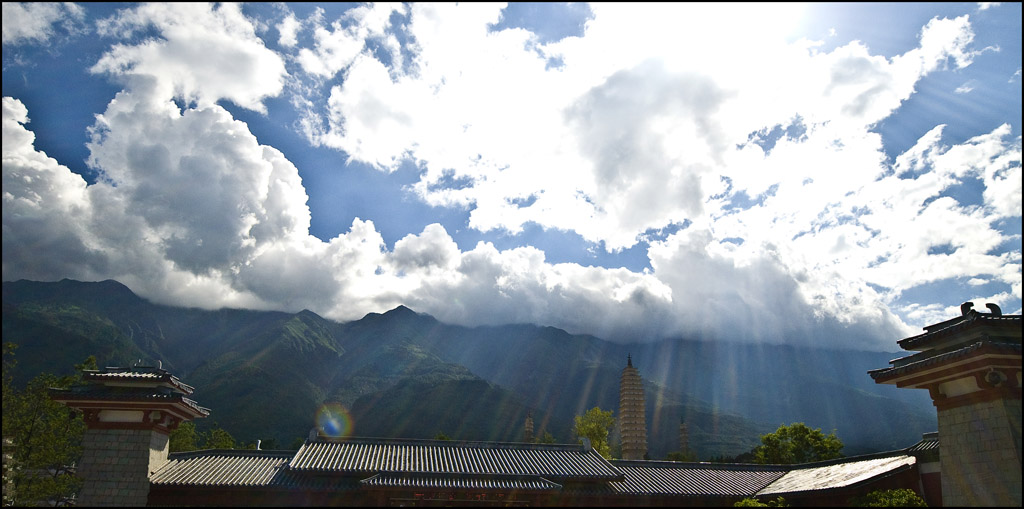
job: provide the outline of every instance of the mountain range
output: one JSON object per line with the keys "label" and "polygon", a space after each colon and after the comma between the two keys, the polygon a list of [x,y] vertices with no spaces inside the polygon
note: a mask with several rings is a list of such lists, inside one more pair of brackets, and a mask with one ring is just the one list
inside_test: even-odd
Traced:
{"label": "mountain range", "polygon": [[759,444],[759,435],[795,421],[839,435],[848,455],[907,447],[937,428],[936,415],[927,393],[874,384],[865,371],[886,366],[894,353],[668,338],[657,341],[622,344],[533,324],[473,327],[446,324],[403,306],[347,323],[334,322],[307,310],[296,313],[229,309],[209,310],[158,305],[141,298],[119,282],[40,281],[3,282],[3,339],[18,344],[13,380],[20,385],[40,372],[63,373],[93,354],[103,366],[157,363],[197,389],[193,397],[213,412],[197,424],[201,430],[216,423],[241,441],[268,440],[284,445],[307,435],[324,404],[334,403],[347,411],[353,436],[431,438],[441,433],[458,440],[521,441],[527,414],[533,417],[537,437],[548,432],[559,442],[572,442],[573,417],[595,406],[618,413],[618,382],[629,355],[645,380],[649,458],[660,459],[680,448],[679,427],[686,422],[690,447],[700,459],[738,455]]}

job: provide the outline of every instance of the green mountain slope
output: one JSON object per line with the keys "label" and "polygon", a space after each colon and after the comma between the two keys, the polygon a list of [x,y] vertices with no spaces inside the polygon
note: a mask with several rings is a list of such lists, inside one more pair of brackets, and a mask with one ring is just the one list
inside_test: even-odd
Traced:
{"label": "green mountain slope", "polygon": [[66,280],[54,283],[3,282],[3,340],[19,343],[17,382],[42,371],[66,371],[90,354],[97,355],[101,365],[124,365],[138,360],[161,361],[164,367],[198,389],[194,398],[214,411],[210,419],[198,423],[200,430],[215,422],[243,441],[272,438],[285,445],[308,433],[322,404],[335,401],[350,410],[356,434],[375,436],[433,437],[439,431],[459,439],[517,440],[527,413],[533,416],[537,436],[548,431],[560,441],[571,441],[572,417],[596,406],[617,412],[619,377],[629,354],[646,382],[650,458],[661,458],[678,448],[678,425],[684,420],[690,429],[690,445],[702,458],[743,453],[758,443],[758,435],[797,420],[830,432],[835,427],[849,454],[905,447],[936,427],[935,414],[926,395],[873,384],[865,371],[884,366],[893,354],[682,340],[622,345],[549,327],[518,325],[468,328],[448,325],[404,307],[345,323],[332,322],[308,311],[296,313],[179,308],[148,303],[116,281],[88,283]]}

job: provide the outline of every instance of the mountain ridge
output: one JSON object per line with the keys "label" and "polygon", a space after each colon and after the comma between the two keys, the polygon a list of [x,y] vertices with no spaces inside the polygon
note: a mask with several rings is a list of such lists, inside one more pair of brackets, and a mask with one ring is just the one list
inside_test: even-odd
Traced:
{"label": "mountain ridge", "polygon": [[[114,280],[90,284],[68,280],[55,283],[3,282],[4,341],[25,342],[17,356],[26,371],[66,369],[85,358],[63,358],[58,352],[83,354],[91,348],[102,350],[101,365],[144,357],[162,360],[165,367],[196,387],[200,403],[213,409],[215,422],[246,440],[271,437],[286,444],[312,427],[317,409],[331,400],[350,408],[357,433],[418,435],[405,438],[430,438],[440,431],[460,439],[519,440],[526,414],[533,414],[537,436],[546,431],[569,441],[572,418],[595,406],[618,411],[618,377],[629,353],[645,380],[652,459],[678,448],[678,423],[684,419],[690,427],[691,444],[703,457],[738,454],[757,444],[759,435],[783,423],[801,421],[829,432],[835,426],[851,453],[905,447],[936,426],[931,401],[919,401],[889,386],[874,386],[865,370],[884,366],[891,354],[836,352],[766,345],[726,345],[681,339],[623,345],[534,324],[468,327],[445,324],[405,306],[344,323],[328,320],[307,309],[296,313],[223,309],[214,311],[152,304]],[[427,429],[460,423],[457,429]],[[403,409],[416,419],[400,417]]]}

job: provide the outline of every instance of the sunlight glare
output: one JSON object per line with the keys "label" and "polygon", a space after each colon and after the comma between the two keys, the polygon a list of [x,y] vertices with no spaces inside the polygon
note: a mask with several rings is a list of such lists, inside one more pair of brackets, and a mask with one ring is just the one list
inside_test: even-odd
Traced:
{"label": "sunlight glare", "polygon": [[337,438],[350,436],[353,429],[353,420],[348,410],[343,406],[338,403],[326,403],[318,409],[316,416],[316,424],[323,434],[328,436]]}

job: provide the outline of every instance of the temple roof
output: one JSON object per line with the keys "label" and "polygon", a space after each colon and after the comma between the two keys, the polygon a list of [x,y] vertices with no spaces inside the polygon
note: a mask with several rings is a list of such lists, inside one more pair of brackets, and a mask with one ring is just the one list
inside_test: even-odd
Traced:
{"label": "temple roof", "polygon": [[186,397],[194,392],[193,388],[159,367],[145,366],[126,367],[108,367],[101,370],[87,370],[83,372],[83,383],[74,385],[68,389],[51,388],[50,392],[54,400],[66,403],[77,408],[107,409],[118,408],[143,409],[176,408],[182,417],[192,418],[209,416],[210,409],[200,406],[197,402]]}
{"label": "temple roof", "polygon": [[898,377],[924,371],[934,366],[983,355],[1021,356],[1022,346],[1020,342],[989,341],[985,340],[966,344],[958,348],[928,351],[890,361],[893,366],[868,371],[869,375],[877,382],[882,382]]}
{"label": "temple roof", "polygon": [[288,451],[281,452],[238,450],[207,450],[170,455],[166,464],[150,476],[151,483],[155,485],[228,486],[267,486],[273,484],[280,484],[279,474],[294,454]]}
{"label": "temple roof", "polygon": [[546,492],[560,490],[563,486],[537,476],[505,476],[461,475],[457,476],[433,474],[406,475],[400,474],[377,474],[361,481],[361,485],[370,489],[379,488],[387,488],[442,490],[471,490],[520,491]]}
{"label": "temple roof", "polygon": [[467,442],[432,440],[351,438],[332,439],[319,438],[304,444],[289,464],[289,468],[298,471],[344,474],[371,473],[395,473],[416,474],[425,473],[536,476],[555,481],[561,479],[581,482],[618,480],[623,477],[611,464],[592,449],[574,445],[485,442]]}
{"label": "temple roof", "polygon": [[624,481],[608,483],[610,487],[615,493],[628,494],[690,496],[751,496],[785,474],[787,467],[776,465],[768,466],[741,464],[682,463],[666,461],[635,461],[613,460],[612,464],[624,473]]}
{"label": "temple roof", "polygon": [[847,461],[821,466],[813,466],[791,470],[758,492],[757,495],[778,495],[797,492],[802,492],[849,487],[871,480],[884,475],[888,476],[911,468],[916,462],[916,457],[908,455],[899,455],[895,456],[869,459],[857,461]]}
{"label": "temple roof", "polygon": [[921,441],[905,450],[909,453],[912,454],[928,453],[938,451],[940,446],[938,432],[932,432],[930,433],[925,433]]}
{"label": "temple roof", "polygon": [[[906,449],[799,465],[765,465],[606,460],[575,445],[567,445],[359,438],[310,440],[298,451],[210,450],[171,454],[167,463],[150,477],[153,487],[240,488],[310,491],[338,491],[362,489],[411,489],[558,492],[683,497],[743,497],[800,493],[851,487],[910,469],[918,462],[916,456],[933,452],[938,446],[937,434],[927,434],[922,441]],[[603,475],[603,482],[579,483]],[[304,469],[290,466],[309,463]]]}
{"label": "temple roof", "polygon": [[131,367],[107,367],[100,370],[87,370],[83,372],[83,381],[88,383],[110,385],[114,384],[121,385],[150,387],[155,386],[163,386],[184,394],[194,394],[194,388],[184,383],[179,379],[160,367],[146,366],[135,366]]}
{"label": "temple roof", "polygon": [[1019,341],[1021,337],[1021,315],[1008,315],[981,313],[971,310],[962,316],[925,327],[925,332],[919,335],[903,339],[897,342],[902,349],[909,350],[923,350],[948,346],[947,341],[959,336],[966,341],[976,339],[965,334],[974,329],[983,329],[976,332],[983,336],[990,336],[995,332],[997,336],[1001,333],[1008,333],[1008,337],[1016,337]]}
{"label": "temple roof", "polygon": [[69,389],[50,389],[54,400],[68,403],[73,402],[77,403],[126,402],[147,404],[179,404],[189,409],[197,416],[206,416],[210,415],[210,409],[201,406],[196,402],[178,393],[162,393],[158,392],[150,393],[128,392],[106,389],[92,390],[87,392],[81,391],[75,391],[76,387]]}
{"label": "temple roof", "polygon": [[334,491],[359,489],[358,480],[341,477],[329,478],[297,474],[287,468],[288,461],[295,455],[295,451],[219,450],[203,450],[170,454],[167,463],[149,476],[152,486],[166,487],[263,488],[308,491]]}

